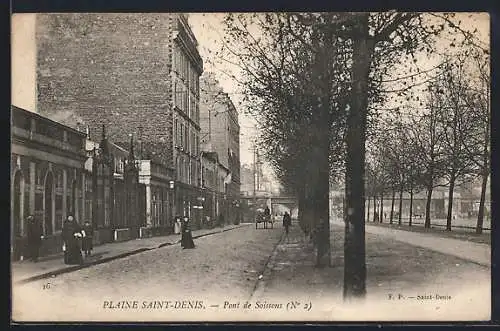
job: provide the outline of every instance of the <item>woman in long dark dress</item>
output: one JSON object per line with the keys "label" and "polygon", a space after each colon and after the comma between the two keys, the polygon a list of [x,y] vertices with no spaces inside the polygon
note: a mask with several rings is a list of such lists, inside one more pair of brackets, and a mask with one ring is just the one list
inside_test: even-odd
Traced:
{"label": "woman in long dark dress", "polygon": [[64,256],[64,260],[65,264],[83,264],[83,257],[81,251],[81,238],[83,237],[82,233],[82,229],[78,223],[74,219],[72,215],[69,215],[63,225],[62,234],[65,249]]}
{"label": "woman in long dark dress", "polygon": [[181,245],[184,249],[190,249],[195,248],[195,245],[193,240],[189,222],[189,218],[185,217],[182,224]]}

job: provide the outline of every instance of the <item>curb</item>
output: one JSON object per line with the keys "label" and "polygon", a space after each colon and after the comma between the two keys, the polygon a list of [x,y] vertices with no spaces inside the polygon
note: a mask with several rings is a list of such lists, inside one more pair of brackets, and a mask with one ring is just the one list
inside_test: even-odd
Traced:
{"label": "curb", "polygon": [[283,232],[280,238],[273,249],[273,250],[266,262],[261,273],[259,273],[263,276],[263,280],[261,280],[257,279],[256,283],[252,292],[249,299],[246,301],[252,302],[254,298],[260,296],[262,293],[265,287],[265,280],[271,273],[271,269],[268,267],[272,264],[274,264],[275,260],[278,250],[279,245],[282,243],[285,237],[284,233]]}
{"label": "curb", "polygon": [[[245,224],[243,225],[242,225],[227,229],[223,230],[218,230],[211,232],[194,236],[193,235],[193,239],[200,238],[206,236],[233,230],[247,225]],[[179,243],[182,241],[179,239],[176,241],[172,242],[168,242],[160,244],[157,248],[162,248],[162,247],[174,245]]]}
{"label": "curb", "polygon": [[112,256],[101,259],[88,263],[81,265],[77,265],[56,270],[41,274],[29,277],[15,282],[17,284],[24,284],[38,280],[57,276],[58,275],[75,271],[87,268],[91,266],[97,265],[99,264],[108,262],[112,260],[123,258],[125,257],[154,249],[155,248],[142,248],[133,251],[127,252]]}
{"label": "curb", "polygon": [[[87,268],[96,265],[108,262],[114,260],[124,258],[133,255],[141,253],[147,251],[153,250],[167,246],[174,245],[181,242],[180,238],[179,240],[172,242],[166,242],[161,244],[156,247],[147,248],[142,248],[127,252],[112,256],[107,257],[81,265],[76,265],[59,269],[41,274],[22,279],[15,282],[15,284],[24,284],[42,279],[54,277],[58,275],[67,273]],[[211,232],[203,234],[197,236],[193,236],[193,238],[198,238],[210,235],[224,232],[233,230],[247,225],[247,224],[224,230]]]}

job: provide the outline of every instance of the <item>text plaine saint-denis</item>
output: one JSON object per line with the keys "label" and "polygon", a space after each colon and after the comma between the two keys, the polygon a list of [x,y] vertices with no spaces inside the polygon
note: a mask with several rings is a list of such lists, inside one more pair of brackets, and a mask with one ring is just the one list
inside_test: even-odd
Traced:
{"label": "text plaine saint-denis", "polygon": [[142,301],[136,300],[123,300],[119,301],[103,301],[103,309],[205,309],[206,307],[203,301],[195,300],[146,300]]}
{"label": "text plaine saint-denis", "polygon": [[141,309],[145,310],[164,309],[207,309],[207,307],[212,309],[216,308],[226,310],[231,310],[242,309],[246,310],[250,309],[254,310],[269,309],[283,309],[290,310],[303,309],[310,312],[313,303],[302,303],[298,301],[292,301],[285,303],[262,301],[258,301],[251,303],[247,301],[243,302],[234,302],[224,301],[219,304],[213,304],[207,305],[204,301],[198,300],[120,300],[116,301],[108,300],[104,300],[102,307],[103,309],[116,310],[137,310]]}

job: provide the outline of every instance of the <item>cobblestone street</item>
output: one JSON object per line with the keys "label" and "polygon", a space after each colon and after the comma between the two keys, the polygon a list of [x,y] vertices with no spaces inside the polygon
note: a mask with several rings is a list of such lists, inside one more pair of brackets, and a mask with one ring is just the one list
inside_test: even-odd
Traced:
{"label": "cobblestone street", "polygon": [[[137,321],[142,319],[149,320],[170,321],[190,319],[201,320],[213,319],[214,310],[222,309],[225,301],[246,299],[250,297],[269,258],[282,233],[282,228],[256,230],[253,226],[246,226],[230,231],[195,239],[196,249],[184,250],[178,245],[168,246],[62,275],[53,278],[16,286],[13,295],[13,320],[38,320],[42,317],[53,321],[76,320],[126,320]],[[128,309],[114,308],[123,300],[131,301],[137,300],[140,308],[147,301],[203,301],[203,306],[207,309],[200,309],[200,313],[186,312],[181,309]],[[220,305],[219,309],[209,305]],[[104,309],[105,301],[109,306]]]}

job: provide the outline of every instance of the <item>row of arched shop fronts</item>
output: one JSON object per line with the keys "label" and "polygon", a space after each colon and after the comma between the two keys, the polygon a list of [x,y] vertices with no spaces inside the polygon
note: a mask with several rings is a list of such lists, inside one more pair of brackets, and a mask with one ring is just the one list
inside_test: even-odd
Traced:
{"label": "row of arched shop fronts", "polygon": [[126,149],[107,141],[104,128],[99,144],[92,142],[86,134],[36,114],[16,107],[12,107],[11,172],[11,254],[13,261],[26,258],[26,218],[31,215],[41,222],[44,235],[40,255],[48,255],[62,251],[61,233],[64,220],[72,214],[79,223],[89,220],[94,228],[94,244],[128,240],[140,237],[173,233],[175,216],[187,216],[192,219],[194,229],[203,227],[207,215],[214,219],[217,213],[226,213],[227,197],[175,181],[175,171],[151,160],[137,160],[134,154],[132,140]]}

